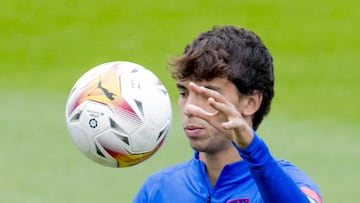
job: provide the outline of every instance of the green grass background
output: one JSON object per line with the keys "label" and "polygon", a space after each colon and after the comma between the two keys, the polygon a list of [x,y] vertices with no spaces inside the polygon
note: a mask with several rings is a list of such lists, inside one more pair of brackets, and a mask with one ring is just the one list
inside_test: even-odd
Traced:
{"label": "green grass background", "polygon": [[177,1],[61,0],[44,1],[0,0],[0,110],[0,202],[54,203],[59,202],[130,202],[145,178],[151,173],[163,167],[190,158],[192,153],[182,132],[175,105],[173,129],[166,142],[157,154],[142,164],[133,167],[119,169],[103,167],[87,159],[75,148],[66,129],[64,117],[64,111],[67,95],[75,81],[88,69],[103,62],[118,60],[132,61],[144,65],[158,75],[171,93],[172,100],[176,101],[177,94],[172,80],[166,70],[166,63],[171,56],[180,54],[184,46],[200,32],[219,24],[232,24],[246,27],[258,33],[271,51],[275,60],[276,84],[276,94],[270,115],[265,119],[259,131],[270,147],[274,155],[291,160],[310,175],[318,183],[326,203],[357,202],[360,198],[358,190],[360,181],[360,139],[359,134],[360,108],[359,79],[360,25],[359,1],[311,0],[294,1],[278,0],[251,0]]}

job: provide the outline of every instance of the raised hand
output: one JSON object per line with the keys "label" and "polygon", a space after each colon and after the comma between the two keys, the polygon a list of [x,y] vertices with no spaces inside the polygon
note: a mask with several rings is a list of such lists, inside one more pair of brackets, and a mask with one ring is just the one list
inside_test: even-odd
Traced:
{"label": "raised hand", "polygon": [[240,96],[238,101],[231,101],[226,97],[218,91],[202,86],[198,85],[193,82],[189,82],[189,89],[200,95],[206,99],[209,106],[211,106],[214,110],[210,112],[193,104],[188,104],[187,111],[194,116],[201,118],[205,120],[216,128],[220,131],[226,136],[237,144],[241,149],[249,145],[253,137],[253,132],[251,128],[241,113]]}

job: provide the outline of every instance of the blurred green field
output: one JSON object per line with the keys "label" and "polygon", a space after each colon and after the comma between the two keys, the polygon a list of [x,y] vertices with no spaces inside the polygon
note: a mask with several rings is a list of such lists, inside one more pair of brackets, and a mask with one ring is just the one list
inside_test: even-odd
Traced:
{"label": "blurred green field", "polygon": [[[151,173],[165,166],[190,158],[193,154],[181,129],[175,105],[177,94],[172,80],[166,71],[166,63],[171,56],[179,54],[183,48],[196,34],[218,24],[233,24],[247,27],[260,35],[272,53],[275,60],[276,82],[276,94],[270,114],[258,131],[269,145],[274,155],[291,160],[308,173],[318,183],[326,203],[355,202],[360,199],[360,195],[356,190],[360,185],[360,136],[360,101],[359,86],[360,18],[358,1],[315,1],[305,0],[301,1],[269,0],[239,1],[234,0],[194,1],[186,0],[181,2],[163,1],[72,0],[34,1],[16,0],[8,1],[2,0],[0,10],[0,91],[1,125],[0,156],[0,202],[12,203],[103,202],[130,202],[145,178]],[[144,65],[157,74],[167,87],[174,102],[174,121],[173,128],[166,142],[157,154],[142,164],[130,168],[116,169],[100,166],[87,159],[76,149],[67,132],[64,117],[64,111],[67,95],[75,81],[88,69],[103,62],[116,60],[128,60]]]}

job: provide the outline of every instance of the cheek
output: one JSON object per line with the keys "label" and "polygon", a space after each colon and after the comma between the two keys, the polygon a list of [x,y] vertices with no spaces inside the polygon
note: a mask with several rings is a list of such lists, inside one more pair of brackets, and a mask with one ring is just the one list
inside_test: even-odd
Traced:
{"label": "cheek", "polygon": [[227,98],[230,103],[232,103],[233,106],[239,111],[241,111],[244,107],[246,103],[246,101],[238,95],[234,93],[235,94],[229,95],[227,95]]}
{"label": "cheek", "polygon": [[181,117],[184,117],[184,110],[186,102],[184,99],[179,98],[178,101],[178,109],[181,115]]}
{"label": "cheek", "polygon": [[181,112],[184,107],[184,103],[185,103],[183,99],[179,98],[177,103],[178,107],[178,108],[180,111]]}

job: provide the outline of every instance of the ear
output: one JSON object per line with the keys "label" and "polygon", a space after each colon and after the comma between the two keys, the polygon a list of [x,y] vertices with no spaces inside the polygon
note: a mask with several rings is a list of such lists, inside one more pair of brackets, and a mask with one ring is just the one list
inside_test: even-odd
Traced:
{"label": "ear", "polygon": [[243,110],[242,112],[244,116],[253,116],[257,111],[260,107],[263,98],[262,93],[256,90],[255,90],[250,94],[245,96],[244,100],[245,100],[243,105]]}

